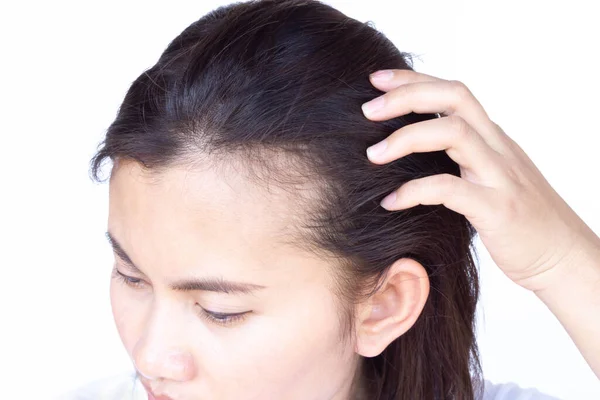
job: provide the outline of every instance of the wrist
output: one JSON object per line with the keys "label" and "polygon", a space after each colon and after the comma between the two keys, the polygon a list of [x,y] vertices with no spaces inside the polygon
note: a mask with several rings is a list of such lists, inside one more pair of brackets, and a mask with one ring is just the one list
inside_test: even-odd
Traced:
{"label": "wrist", "polygon": [[545,302],[554,294],[567,295],[579,288],[588,287],[592,285],[597,285],[600,291],[600,238],[593,234],[578,242],[565,257],[554,266],[551,270],[547,271],[543,285],[541,285],[533,291],[541,300]]}
{"label": "wrist", "polygon": [[542,289],[533,291],[538,297],[558,319],[596,375],[600,378],[600,343],[597,339],[600,335],[600,322],[598,318],[600,307],[600,240],[595,239],[578,243],[577,248],[560,264],[553,268],[552,277]]}

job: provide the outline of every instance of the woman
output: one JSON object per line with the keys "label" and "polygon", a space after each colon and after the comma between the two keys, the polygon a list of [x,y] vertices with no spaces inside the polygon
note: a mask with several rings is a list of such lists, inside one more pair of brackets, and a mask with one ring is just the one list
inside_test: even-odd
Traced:
{"label": "woman", "polygon": [[535,293],[561,321],[596,374],[600,376],[599,305],[600,240],[549,185],[521,148],[494,123],[463,83],[443,80],[413,71],[409,54],[399,52],[384,35],[324,4],[305,0],[260,1],[223,6],[190,25],[169,45],[156,64],[134,81],[91,166],[97,180],[103,163],[111,159],[108,237],[116,255],[110,296],[118,330],[136,373],[85,387],[69,398],[174,400],[217,399],[486,399],[551,398],[533,390],[521,390],[515,385],[496,386],[482,379],[473,329],[479,282],[471,241],[477,232],[498,266],[515,283]]}

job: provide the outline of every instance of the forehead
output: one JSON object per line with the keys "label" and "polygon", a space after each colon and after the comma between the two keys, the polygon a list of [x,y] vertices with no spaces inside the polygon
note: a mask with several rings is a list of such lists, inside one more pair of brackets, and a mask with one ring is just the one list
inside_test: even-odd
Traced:
{"label": "forehead", "polygon": [[282,190],[276,185],[262,186],[242,171],[229,168],[206,168],[174,167],[155,173],[144,170],[141,165],[133,161],[119,161],[115,166],[110,182],[109,230],[130,248],[144,248],[148,254],[149,244],[153,242],[153,250],[173,253],[176,248],[180,256],[187,252],[193,258],[193,249],[211,249],[216,253],[243,252],[247,255],[260,256],[267,249],[272,252],[283,250],[282,245],[296,238],[296,227],[300,213],[298,199],[289,190]]}

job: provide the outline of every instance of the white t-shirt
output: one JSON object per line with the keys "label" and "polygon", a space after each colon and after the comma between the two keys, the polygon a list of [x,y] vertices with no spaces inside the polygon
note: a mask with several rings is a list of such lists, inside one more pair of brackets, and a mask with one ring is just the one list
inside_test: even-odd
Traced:
{"label": "white t-shirt", "polygon": [[[147,400],[147,395],[144,388],[139,380],[133,372],[128,374],[122,374],[111,377],[98,380],[57,398],[56,400]],[[542,393],[535,389],[531,388],[524,389],[513,383],[497,384],[493,384],[486,380],[485,382],[484,395],[481,400],[561,400],[559,399]]]}

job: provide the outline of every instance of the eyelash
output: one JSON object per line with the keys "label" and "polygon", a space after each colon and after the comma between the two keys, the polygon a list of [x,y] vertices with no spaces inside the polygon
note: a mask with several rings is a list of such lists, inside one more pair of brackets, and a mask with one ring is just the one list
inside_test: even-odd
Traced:
{"label": "eyelash", "polygon": [[[221,326],[229,326],[237,322],[240,322],[245,319],[247,312],[229,314],[225,313],[219,313],[210,311],[203,308],[197,304],[197,305],[202,310],[198,312],[199,316],[211,323]],[[126,285],[135,289],[139,289],[145,282],[138,278],[131,277],[122,273],[115,268],[113,276]]]}
{"label": "eyelash", "polygon": [[238,322],[243,321],[246,317],[247,312],[237,313],[233,314],[221,313],[212,312],[203,308],[198,305],[202,309],[198,313],[200,317],[204,319],[210,323],[215,324],[221,326],[229,326]]}
{"label": "eyelash", "polygon": [[143,280],[142,280],[138,278],[134,278],[127,275],[122,274],[119,270],[115,268],[113,276],[119,280],[126,285],[136,289],[140,289],[140,287],[144,284]]}

